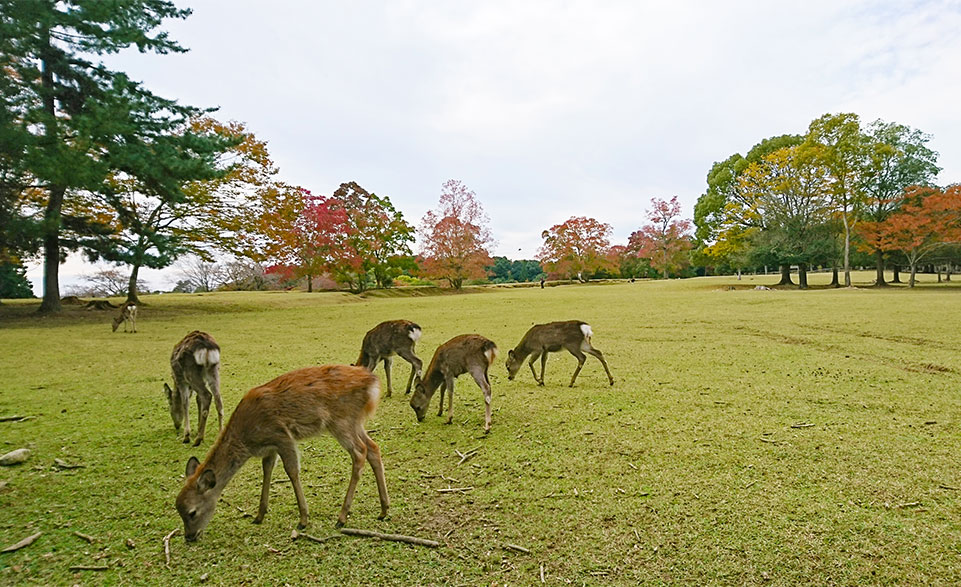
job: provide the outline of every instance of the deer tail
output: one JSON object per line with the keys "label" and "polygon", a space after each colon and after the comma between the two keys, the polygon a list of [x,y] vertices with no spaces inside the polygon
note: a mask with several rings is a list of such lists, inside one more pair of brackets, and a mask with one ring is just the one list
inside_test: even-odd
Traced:
{"label": "deer tail", "polygon": [[486,341],[483,346],[483,350],[484,354],[488,361],[488,365],[492,365],[498,354],[498,350],[495,344],[491,341]]}

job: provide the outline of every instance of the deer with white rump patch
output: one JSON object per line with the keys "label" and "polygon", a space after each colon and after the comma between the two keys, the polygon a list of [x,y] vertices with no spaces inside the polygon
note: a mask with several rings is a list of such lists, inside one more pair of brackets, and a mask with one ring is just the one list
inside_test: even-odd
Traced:
{"label": "deer with white rump patch", "polygon": [[409,394],[415,377],[421,375],[422,369],[422,362],[414,353],[414,346],[421,337],[421,329],[419,325],[407,320],[394,320],[382,322],[367,332],[363,340],[360,355],[354,365],[364,367],[373,373],[379,361],[383,360],[387,384],[387,391],[384,397],[390,397],[392,392],[391,379],[391,365],[393,356],[397,355],[404,359],[411,364],[412,370],[406,388],[405,394]]}
{"label": "deer with white rump patch", "polygon": [[203,439],[212,398],[217,408],[219,429],[223,430],[223,405],[220,392],[219,370],[220,364],[220,347],[209,334],[199,331],[192,331],[176,344],[171,355],[171,366],[175,387],[174,391],[164,382],[164,388],[175,429],[179,431],[182,424],[184,428],[183,443],[189,443],[191,434],[189,414],[189,401],[192,393],[196,393],[198,409],[198,433],[193,446],[199,446]]}
{"label": "deer with white rump patch", "polygon": [[299,529],[308,525],[308,509],[300,481],[297,445],[300,440],[328,431],[348,451],[352,460],[352,470],[345,499],[336,524],[339,528],[346,522],[359,477],[366,460],[374,471],[378,488],[381,508],[379,519],[386,518],[389,505],[384,472],[378,445],[368,435],[364,426],[379,401],[379,381],[368,370],[354,366],[319,366],[292,371],[247,392],[240,402],[202,464],[194,456],[187,462],[185,483],[176,500],[176,507],[184,523],[184,534],[187,541],[196,540],[212,518],[217,502],[225,487],[247,460],[256,456],[262,460],[263,480],[259,509],[253,523],[261,523],[267,511],[272,471],[279,457],[294,489],[300,515]]}
{"label": "deer with white rump patch", "polygon": [[127,326],[130,322],[132,332],[136,332],[137,305],[131,302],[126,302],[120,306],[120,312],[112,321],[112,331],[115,333],[122,322],[124,326],[124,332],[127,332]]}
{"label": "deer with white rump patch", "polygon": [[[615,383],[602,352],[591,345],[592,330],[589,324],[581,321],[573,320],[571,321],[562,321],[536,325],[530,328],[516,347],[509,351],[506,364],[509,380],[513,380],[526,357],[530,356],[529,365],[535,380],[540,386],[544,385],[544,374],[548,353],[566,349],[577,358],[578,364],[568,386],[573,387],[576,379],[586,360],[586,353],[595,357],[602,363],[611,385]],[[540,379],[534,369],[534,363],[539,357],[541,361]]]}
{"label": "deer with white rump patch", "polygon": [[448,417],[446,423],[450,424],[452,420],[454,381],[457,376],[469,372],[483,392],[485,404],[485,432],[489,432],[491,424],[491,406],[492,392],[487,373],[497,354],[497,347],[493,342],[480,335],[468,334],[455,337],[442,345],[437,349],[423,378],[417,382],[410,403],[417,417],[418,421],[422,421],[426,413],[432,396],[436,390],[440,388],[440,402],[438,416],[443,415],[444,394],[446,389],[448,396]]}

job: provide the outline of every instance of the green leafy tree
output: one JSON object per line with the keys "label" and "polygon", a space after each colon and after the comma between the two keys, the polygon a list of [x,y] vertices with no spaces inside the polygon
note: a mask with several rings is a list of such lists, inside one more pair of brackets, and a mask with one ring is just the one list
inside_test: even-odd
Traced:
{"label": "green leafy tree", "polygon": [[10,299],[19,298],[30,298],[34,297],[31,284],[26,276],[26,270],[20,263],[4,262],[0,262],[0,298],[6,298]]}
{"label": "green leafy tree", "polygon": [[[730,224],[732,210],[742,209],[749,204],[740,190],[739,178],[751,163],[759,162],[764,156],[785,147],[797,145],[803,141],[803,137],[796,135],[780,135],[763,140],[752,148],[745,157],[736,152],[725,160],[714,164],[707,176],[708,189],[699,197],[694,210],[694,255],[708,262],[740,269],[750,264],[752,241],[750,237],[759,226],[748,221],[750,216],[741,216],[745,222],[734,225]],[[790,283],[790,266],[782,266],[782,284]]]}
{"label": "green leafy tree", "polygon": [[349,235],[345,235],[345,244],[354,252],[355,258],[331,268],[336,280],[347,285],[354,293],[367,289],[371,282],[382,288],[390,287],[394,279],[404,271],[416,269],[409,246],[414,240],[415,228],[404,220],[402,212],[396,210],[388,197],[370,193],[354,181],[341,184],[332,197],[332,205],[344,211],[349,227]]}
{"label": "green leafy tree", "polygon": [[826,114],[810,123],[806,143],[819,147],[817,152],[830,180],[830,192],[834,213],[840,220],[843,231],[843,256],[844,286],[851,286],[850,268],[851,244],[853,231],[866,205],[866,197],[864,189],[864,179],[868,165],[868,139],[862,131],[858,115],[852,113]]}
{"label": "green leafy tree", "polygon": [[40,312],[59,312],[59,266],[65,249],[79,244],[61,241],[61,232],[73,228],[83,235],[87,230],[80,217],[71,228],[63,214],[64,202],[83,190],[97,191],[110,174],[108,151],[114,153],[134,137],[137,144],[179,125],[197,111],[158,97],[125,76],[91,60],[98,56],[113,53],[134,45],[142,52],[169,53],[185,50],[156,28],[167,18],[186,18],[191,12],[167,0],[0,0],[0,43],[5,79],[4,102],[13,119],[0,122],[6,140],[12,136],[24,146],[18,157],[19,170],[43,193],[42,245],[44,262],[44,292]]}

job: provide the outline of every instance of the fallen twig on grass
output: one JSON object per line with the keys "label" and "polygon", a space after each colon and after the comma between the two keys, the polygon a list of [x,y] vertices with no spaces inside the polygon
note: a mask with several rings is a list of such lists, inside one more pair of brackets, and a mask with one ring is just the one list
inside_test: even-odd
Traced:
{"label": "fallen twig on grass", "polygon": [[13,416],[6,416],[0,417],[0,422],[19,422],[27,420],[32,419],[32,416],[11,415]]}
{"label": "fallen twig on grass", "polygon": [[73,534],[78,537],[88,542],[89,543],[93,543],[95,540],[95,538],[89,535],[82,533],[78,531],[74,531]]}
{"label": "fallen twig on grass", "polygon": [[463,487],[451,488],[453,487],[437,489],[436,491],[439,493],[463,493],[471,491],[475,488],[471,486],[472,487]]}
{"label": "fallen twig on grass", "polygon": [[544,565],[542,563],[540,566],[540,579],[541,583],[545,583]]}
{"label": "fallen twig on grass", "polygon": [[792,430],[793,429],[799,429],[812,427],[816,426],[815,424],[811,423],[797,423],[791,425]]}
{"label": "fallen twig on grass", "polygon": [[481,447],[479,446],[463,453],[456,449],[455,448],[455,453],[461,458],[457,465],[458,466],[462,464],[471,458],[476,455]]}
{"label": "fallen twig on grass", "polygon": [[505,548],[507,549],[526,554],[530,554],[530,550],[524,547],[517,545],[509,543],[505,543]]}
{"label": "fallen twig on grass", "polygon": [[291,539],[295,541],[300,538],[304,538],[318,543],[323,543],[330,540],[335,538],[339,538],[343,536],[342,534],[336,534],[321,538],[316,537],[309,534],[304,533],[300,532],[295,528],[291,534]]}
{"label": "fallen twig on grass", "polygon": [[165,559],[165,563],[168,569],[171,563],[170,544],[170,539],[180,531],[180,529],[176,528],[166,535],[163,540]]}
{"label": "fallen twig on grass", "polygon": [[88,571],[104,571],[109,570],[109,566],[97,566],[77,565],[68,567],[71,572]]}
{"label": "fallen twig on grass", "polygon": [[895,506],[897,508],[906,508],[917,507],[922,505],[920,501],[915,501],[913,502],[909,502],[901,503]]}
{"label": "fallen twig on grass", "polygon": [[341,528],[340,532],[347,535],[377,538],[382,540],[391,541],[395,541],[430,547],[438,547],[442,544],[432,540],[403,535],[389,534],[384,534],[377,532],[366,530],[350,528]]}
{"label": "fallen twig on grass", "polygon": [[939,488],[947,490],[952,490],[956,491],[960,489],[957,487],[950,486],[945,484],[941,484],[940,483]]}
{"label": "fallen twig on grass", "polygon": [[775,444],[779,444],[779,441],[772,439],[767,438],[762,436],[760,439],[763,443],[764,442]]}
{"label": "fallen twig on grass", "polygon": [[28,546],[38,539],[42,534],[42,532],[38,532],[12,545],[5,548],[0,552],[4,553],[13,552]]}

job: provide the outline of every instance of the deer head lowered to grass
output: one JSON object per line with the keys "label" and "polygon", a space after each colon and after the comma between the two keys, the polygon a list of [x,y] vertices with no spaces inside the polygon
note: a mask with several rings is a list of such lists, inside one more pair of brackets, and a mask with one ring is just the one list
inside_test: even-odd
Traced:
{"label": "deer head lowered to grass", "polygon": [[381,508],[379,519],[386,517],[389,505],[384,472],[378,445],[369,437],[364,426],[379,401],[379,383],[377,378],[364,368],[353,366],[320,366],[292,371],[248,391],[239,404],[203,462],[193,457],[187,462],[185,483],[176,500],[176,507],[184,523],[184,534],[187,541],[196,541],[212,517],[218,500],[226,485],[248,459],[256,457],[262,460],[263,480],[259,511],[253,523],[261,523],[267,511],[271,474],[279,455],[294,490],[300,514],[299,529],[308,525],[308,509],[299,478],[298,441],[326,431],[336,438],[352,457],[352,469],[346,495],[337,522],[338,528],[346,522],[359,477],[366,460],[376,476]]}
{"label": "deer head lowered to grass", "polygon": [[[538,385],[544,386],[544,374],[548,353],[566,349],[577,358],[578,364],[568,386],[573,387],[576,379],[586,360],[586,353],[595,357],[602,363],[611,385],[615,383],[602,352],[592,346],[591,341],[593,333],[590,325],[582,321],[573,320],[554,322],[536,325],[530,328],[516,347],[508,352],[506,364],[509,380],[513,380],[526,357],[530,356],[529,365],[533,376]],[[533,364],[539,357],[541,361],[540,379],[536,374]]]}
{"label": "deer head lowered to grass", "polygon": [[483,392],[485,404],[485,432],[489,432],[491,425],[491,406],[492,392],[487,373],[490,366],[496,357],[497,347],[493,342],[480,335],[468,334],[455,337],[442,345],[437,349],[423,378],[417,382],[410,403],[419,421],[423,420],[432,396],[436,390],[440,388],[440,402],[438,416],[443,415],[443,403],[445,389],[448,394],[448,414],[447,425],[452,422],[454,380],[457,376],[469,372]]}

